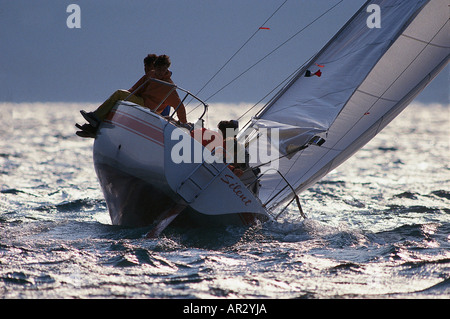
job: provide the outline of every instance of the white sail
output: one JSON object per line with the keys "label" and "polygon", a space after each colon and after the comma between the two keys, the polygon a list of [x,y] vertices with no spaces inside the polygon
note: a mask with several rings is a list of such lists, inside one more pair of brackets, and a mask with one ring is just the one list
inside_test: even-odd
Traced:
{"label": "white sail", "polygon": [[[449,0],[375,0],[367,2],[331,40],[253,120],[249,128],[279,128],[281,141],[277,144],[281,156],[288,153],[276,163],[279,171],[298,193],[306,189],[348,158],[371,139],[407,106],[446,65],[449,60]],[[272,209],[292,198],[293,192],[280,175],[266,173],[261,178],[260,200]],[[367,11],[368,5],[378,5],[381,22],[380,28],[369,28],[368,21],[372,12]],[[290,149],[303,145],[316,134],[327,140],[322,146],[312,145],[293,154],[288,154]],[[307,69],[314,72],[320,69],[323,76],[304,77]],[[256,143],[258,139],[253,139],[249,144]]]}

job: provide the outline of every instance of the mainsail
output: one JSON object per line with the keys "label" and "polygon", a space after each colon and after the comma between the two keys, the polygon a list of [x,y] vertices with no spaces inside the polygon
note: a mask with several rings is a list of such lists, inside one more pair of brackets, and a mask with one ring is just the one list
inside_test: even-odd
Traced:
{"label": "mainsail", "polygon": [[[279,143],[269,145],[278,148],[280,157],[275,164],[279,172],[269,171],[261,176],[260,198],[270,210],[293,198],[293,189],[297,194],[309,187],[360,149],[405,108],[448,63],[450,50],[449,29],[449,0],[372,0],[365,3],[361,8],[315,57],[276,95],[250,123],[249,128],[258,130],[258,138],[253,138],[248,144],[250,148],[262,141],[274,142],[269,137],[262,138],[267,129],[275,128],[279,130]],[[366,9],[371,5],[377,5],[380,10],[381,28],[369,28],[368,19],[371,13]],[[321,136],[327,141],[320,146],[314,145],[301,149],[313,136]],[[320,66],[322,73],[321,77],[304,77],[307,70],[316,71]]]}

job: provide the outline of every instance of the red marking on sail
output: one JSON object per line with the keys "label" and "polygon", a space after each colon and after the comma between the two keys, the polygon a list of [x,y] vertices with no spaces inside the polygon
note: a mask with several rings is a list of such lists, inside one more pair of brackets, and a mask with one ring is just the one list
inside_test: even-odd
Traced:
{"label": "red marking on sail", "polygon": [[315,65],[322,68],[326,66],[315,63]]}
{"label": "red marking on sail", "polygon": [[263,30],[270,30],[270,28],[266,27],[261,27],[258,29]]}

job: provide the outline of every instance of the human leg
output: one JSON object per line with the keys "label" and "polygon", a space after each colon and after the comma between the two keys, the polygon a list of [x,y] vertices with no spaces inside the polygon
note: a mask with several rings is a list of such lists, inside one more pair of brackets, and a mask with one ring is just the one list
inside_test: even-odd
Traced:
{"label": "human leg", "polygon": [[140,105],[143,105],[143,99],[137,96],[133,95],[129,97],[130,93],[129,91],[125,90],[117,90],[103,103],[93,112],[97,118],[98,117],[102,121],[111,110],[113,108],[117,101],[127,99],[125,98],[130,97],[126,100]]}
{"label": "human leg", "polygon": [[117,102],[117,101],[126,99],[131,102],[138,104],[142,106],[144,105],[143,99],[140,97],[134,95],[130,96],[130,92],[126,90],[117,90],[103,103],[93,112],[87,112],[83,110],[79,111],[86,120],[87,120],[89,124],[85,124],[82,126],[76,125],[81,131],[76,132],[78,136],[85,137],[95,137],[96,131],[98,127]]}

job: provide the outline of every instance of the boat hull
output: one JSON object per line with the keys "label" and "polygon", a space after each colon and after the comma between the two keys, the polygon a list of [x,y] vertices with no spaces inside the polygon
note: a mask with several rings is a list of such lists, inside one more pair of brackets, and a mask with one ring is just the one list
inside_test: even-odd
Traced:
{"label": "boat hull", "polygon": [[[151,225],[158,221],[164,212],[168,211],[180,203],[150,183],[105,164],[96,163],[95,167],[107,204],[112,224],[129,227],[141,227]],[[187,206],[183,213],[172,223],[178,227],[204,227],[234,225],[253,225],[259,221],[266,221],[268,218],[260,214],[246,213],[208,215],[200,213],[191,207]]]}
{"label": "boat hull", "polygon": [[157,187],[137,177],[121,171],[117,168],[104,164],[96,163],[95,168],[106,200],[112,223],[111,224],[132,227],[138,227],[151,224],[159,217],[159,213],[176,204],[166,193],[162,191]]}
{"label": "boat hull", "polygon": [[[197,227],[231,225],[251,225],[260,220],[266,221],[270,217],[255,196],[245,193],[245,204],[227,184],[236,178],[226,166],[219,166],[221,171],[214,176],[207,175],[204,168],[206,164],[190,163],[177,164],[170,159],[171,147],[176,143],[169,138],[176,126],[148,110],[130,103],[119,102],[100,126],[93,150],[95,169],[104,195],[113,224],[130,227],[141,227],[157,224],[176,209],[183,208],[173,222],[176,226]],[[194,188],[194,176],[199,184],[201,179],[205,179],[200,189]],[[242,183],[241,188],[246,188]],[[228,203],[224,208],[224,203]]]}

